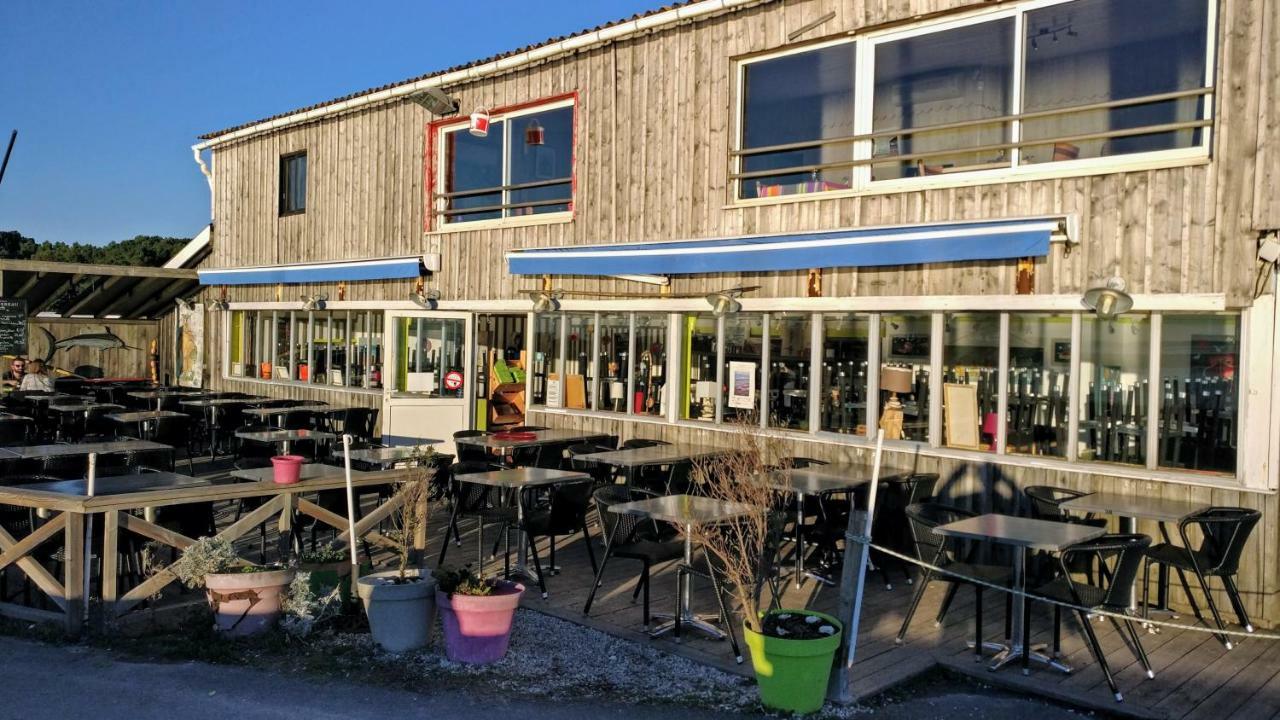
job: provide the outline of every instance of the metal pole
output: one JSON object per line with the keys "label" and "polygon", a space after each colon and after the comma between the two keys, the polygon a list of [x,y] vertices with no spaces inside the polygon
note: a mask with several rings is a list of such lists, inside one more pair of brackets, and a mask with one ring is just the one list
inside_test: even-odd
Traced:
{"label": "metal pole", "polygon": [[349,433],[342,436],[343,450],[345,483],[348,519],[350,535],[349,541],[350,559],[352,567],[351,581],[354,586],[358,573],[358,563],[354,495],[352,481],[350,453],[352,437]]}
{"label": "metal pole", "polygon": [[3,160],[0,164],[0,182],[1,184],[16,140],[17,130],[13,129],[11,134]]}
{"label": "metal pole", "polygon": [[[87,513],[84,538],[83,585],[83,617],[86,622],[89,618],[90,608],[89,600],[90,596],[92,559],[93,513]],[[89,453],[88,458],[87,483],[87,498],[94,498],[96,487],[96,471],[97,453]]]}
{"label": "metal pole", "polygon": [[[856,649],[860,618],[874,514],[877,498],[884,434],[883,427],[877,431],[877,435],[871,481],[861,536],[854,535],[857,513],[852,513],[846,533],[846,549],[853,543],[859,544],[857,571],[852,580],[856,585],[851,609],[845,623],[845,656],[843,664],[837,672],[837,693],[841,700],[849,700],[849,679],[855,660]],[[848,586],[848,562],[846,560],[845,582],[841,585]]]}

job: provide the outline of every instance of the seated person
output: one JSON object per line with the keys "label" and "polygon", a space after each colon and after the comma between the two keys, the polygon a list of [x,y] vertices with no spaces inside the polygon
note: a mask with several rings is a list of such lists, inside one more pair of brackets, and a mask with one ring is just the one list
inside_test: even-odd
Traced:
{"label": "seated person", "polygon": [[6,387],[15,388],[20,384],[24,375],[27,361],[22,356],[17,356],[11,360],[9,368],[0,375],[0,384]]}
{"label": "seated person", "polygon": [[53,392],[53,380],[45,371],[45,364],[40,360],[32,360],[26,364],[26,372],[19,386],[19,390],[25,392],[39,391]]}

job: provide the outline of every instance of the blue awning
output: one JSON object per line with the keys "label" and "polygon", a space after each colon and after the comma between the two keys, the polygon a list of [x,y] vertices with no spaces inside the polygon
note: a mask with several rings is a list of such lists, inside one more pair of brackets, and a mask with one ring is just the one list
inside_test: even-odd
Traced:
{"label": "blue awning", "polygon": [[724,238],[544,248],[511,251],[506,255],[512,275],[664,275],[732,272],[761,272],[830,267],[867,267],[982,260],[1012,259],[1048,255],[1051,236],[1062,231],[1064,221],[1061,217],[866,228],[853,228],[830,231]]}
{"label": "blue awning", "polygon": [[399,257],[286,265],[198,270],[200,285],[238,285],[289,284],[417,278],[425,273],[423,256]]}

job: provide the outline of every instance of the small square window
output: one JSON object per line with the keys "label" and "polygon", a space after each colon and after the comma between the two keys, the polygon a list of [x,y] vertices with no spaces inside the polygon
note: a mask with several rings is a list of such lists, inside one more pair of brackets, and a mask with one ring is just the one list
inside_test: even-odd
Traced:
{"label": "small square window", "polygon": [[306,212],[306,190],[307,156],[304,152],[280,156],[279,204],[279,212],[281,216]]}

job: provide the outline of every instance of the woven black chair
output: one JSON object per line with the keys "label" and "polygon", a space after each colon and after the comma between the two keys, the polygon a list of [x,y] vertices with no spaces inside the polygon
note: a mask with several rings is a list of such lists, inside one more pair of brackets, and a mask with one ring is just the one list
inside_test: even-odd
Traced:
{"label": "woven black chair", "polygon": [[[962,576],[977,578],[986,582],[999,585],[1009,585],[1014,574],[1010,567],[979,564],[972,561],[979,545],[971,542],[968,552],[959,549],[962,544],[934,533],[933,529],[941,525],[976,516],[972,511],[935,502],[912,504],[905,509],[918,559]],[[903,642],[911,621],[931,581],[936,579],[949,584],[935,620],[935,624],[941,625],[959,587],[970,583],[958,577],[925,569],[896,639],[898,645]],[[983,586],[975,584],[975,621],[974,650],[976,655],[981,656],[984,646],[982,638],[983,624]],[[1005,638],[1011,634],[1012,594],[1006,594]]]}
{"label": "woven black chair", "polygon": [[55,455],[39,459],[40,467],[38,474],[56,477],[60,479],[84,479],[87,473],[88,458],[84,455]]}
{"label": "woven black chair", "polygon": [[[1090,493],[1074,489],[1054,486],[1029,486],[1023,490],[1031,504],[1031,516],[1037,519],[1101,527],[1107,527],[1107,518],[1095,518],[1090,514],[1074,515],[1062,510],[1061,504],[1075,498],[1081,497]],[[1085,574],[1088,582],[1092,583],[1095,571],[1102,575],[1101,582],[1109,571],[1105,564],[1098,564],[1096,555],[1082,554],[1075,554],[1072,559],[1071,572]],[[1039,553],[1041,568],[1049,559],[1049,553]]]}
{"label": "woven black chair", "polygon": [[[1061,574],[1054,580],[1033,590],[1032,594],[1055,601],[1093,610],[1122,614],[1127,612],[1131,592],[1151,541],[1147,535],[1111,534],[1066,548],[1059,556]],[[1092,652],[1103,672],[1110,688],[1118,702],[1123,700],[1086,610],[1076,610],[1080,625]],[[1126,638],[1133,652],[1144,668],[1149,679],[1155,675],[1132,620],[1119,621],[1112,615],[1111,620],[1121,638]],[[1111,568],[1105,586],[1074,580],[1072,567],[1080,565],[1079,557],[1092,556],[1099,564]],[[1054,621],[1053,653],[1056,658],[1061,652],[1061,625],[1062,605],[1054,604]],[[1030,623],[1023,621],[1022,646],[1029,649]],[[1027,668],[1027,658],[1024,654],[1022,667]]]}
{"label": "woven black chair", "polygon": [[[473,462],[488,463],[490,459],[489,453],[482,447],[474,445],[457,443],[456,446],[456,452],[459,462]],[[452,433],[455,441],[461,438],[474,437],[479,437],[488,434],[484,431],[478,430],[463,430]]]}
{"label": "woven black chair", "polygon": [[545,509],[525,513],[523,530],[526,535],[537,572],[539,588],[544,599],[548,596],[545,577],[537,547],[537,540],[544,537],[549,539],[549,561],[548,572],[555,573],[556,537],[569,536],[582,532],[584,546],[594,575],[598,568],[587,524],[587,517],[592,498],[594,482],[589,480],[554,485],[549,492],[549,501]]}
{"label": "woven black chair", "polygon": [[662,445],[669,445],[669,442],[655,439],[633,438],[622,442],[619,449],[637,449]]}
{"label": "woven black chair", "polygon": [[483,568],[484,527],[491,524],[501,524],[504,530],[516,521],[516,508],[497,497],[493,487],[465,481],[465,474],[493,471],[499,467],[487,462],[459,461],[450,467],[453,503],[436,567],[443,567],[451,535],[456,545],[460,545],[459,520],[469,518],[477,520],[477,568]]}
{"label": "woven black chair", "polygon": [[0,423],[0,446],[6,446],[19,445],[27,442],[31,428],[31,423],[27,421],[6,421]]}
{"label": "woven black chair", "polygon": [[[1149,548],[1144,567],[1144,599],[1149,593],[1149,587],[1145,581],[1153,564],[1175,568],[1183,589],[1196,617],[1204,621],[1203,616],[1186,580],[1185,572],[1189,571],[1195,574],[1219,631],[1226,628],[1208,584],[1208,577],[1219,577],[1241,625],[1248,633],[1254,631],[1235,582],[1241,555],[1254,529],[1261,517],[1261,512],[1253,509],[1229,507],[1212,507],[1179,521],[1178,529],[1182,544],[1160,543]],[[1202,539],[1198,548],[1193,549],[1189,534],[1192,528],[1199,529]],[[1227,649],[1232,649],[1233,643],[1224,633],[1217,636]]]}
{"label": "woven black chair", "polygon": [[366,441],[374,441],[373,436],[379,410],[372,408],[354,407],[346,409],[343,418],[342,428],[344,434],[349,434],[356,438]]}
{"label": "woven black chair", "polygon": [[578,456],[610,451],[615,448],[589,443],[579,443],[568,446],[564,451],[570,470],[589,474],[597,486],[604,486],[615,482],[613,470],[609,465],[580,459]]}
{"label": "woven black chair", "polygon": [[633,515],[614,513],[609,509],[615,505],[654,496],[641,490],[622,486],[607,486],[596,490],[592,495],[605,541],[605,551],[583,610],[583,615],[588,615],[610,559],[616,557],[641,561],[642,569],[632,597],[633,602],[643,592],[643,625],[647,631],[650,624],[650,579],[652,567],[665,562],[677,560],[683,557],[683,543],[678,540],[653,540],[661,535],[652,520],[643,519]]}
{"label": "woven black chair", "polygon": [[192,429],[190,420],[187,416],[159,417],[154,422],[151,438],[155,442],[171,446],[174,454],[179,454],[187,460],[189,473],[194,473],[194,458],[199,437]]}

